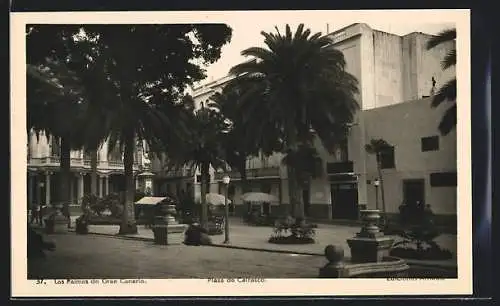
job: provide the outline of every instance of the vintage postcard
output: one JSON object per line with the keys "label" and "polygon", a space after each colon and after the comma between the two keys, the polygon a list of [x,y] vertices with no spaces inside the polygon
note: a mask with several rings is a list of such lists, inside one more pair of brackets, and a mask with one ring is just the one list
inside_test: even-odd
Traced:
{"label": "vintage postcard", "polygon": [[455,295],[472,294],[470,98],[470,11],[466,10],[353,11],[93,12],[11,13],[11,160],[12,297],[271,296]]}

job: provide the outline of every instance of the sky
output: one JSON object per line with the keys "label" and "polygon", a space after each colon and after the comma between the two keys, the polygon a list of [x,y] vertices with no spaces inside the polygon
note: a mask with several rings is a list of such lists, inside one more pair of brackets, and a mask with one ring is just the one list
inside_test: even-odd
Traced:
{"label": "sky", "polygon": [[[232,22],[227,24],[233,29],[231,42],[223,47],[221,57],[217,62],[205,68],[207,71],[207,78],[199,83],[202,84],[224,77],[228,72],[231,67],[245,60],[240,54],[241,51],[249,47],[258,46],[264,47],[263,38],[260,31],[275,32],[275,26],[278,26],[280,33],[284,32],[286,22],[281,23],[274,20],[264,19],[266,20],[257,20],[255,24],[250,26],[248,22]],[[399,35],[405,35],[412,32],[421,32],[431,34],[437,34],[442,30],[455,26],[451,23],[435,23],[412,21],[414,22],[396,23],[391,24],[380,22],[366,22],[373,29]],[[305,28],[310,28],[312,33],[321,32],[324,34],[327,32],[327,24],[330,33],[357,22],[357,21],[338,23],[334,23],[323,20],[309,20],[308,22],[304,22]],[[300,22],[293,23],[289,22],[293,32]]]}

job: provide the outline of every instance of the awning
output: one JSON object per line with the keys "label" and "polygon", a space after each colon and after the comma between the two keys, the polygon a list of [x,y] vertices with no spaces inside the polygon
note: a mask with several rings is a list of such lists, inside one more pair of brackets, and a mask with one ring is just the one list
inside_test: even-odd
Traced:
{"label": "awning", "polygon": [[167,199],[166,197],[143,197],[138,201],[134,204],[141,205],[155,205]]}

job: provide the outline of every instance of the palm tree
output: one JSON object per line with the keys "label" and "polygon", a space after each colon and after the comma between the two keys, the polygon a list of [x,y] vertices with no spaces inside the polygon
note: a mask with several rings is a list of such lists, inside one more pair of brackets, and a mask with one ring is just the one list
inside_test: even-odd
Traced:
{"label": "palm tree", "polygon": [[[294,167],[295,174],[295,178],[299,185],[301,190],[307,189],[310,185],[312,179],[323,175],[323,161],[315,148],[310,145],[305,145],[301,144],[297,151],[285,155],[282,161],[283,164],[288,167]],[[304,203],[301,202],[299,208],[291,207],[293,216],[295,213],[295,209],[306,212],[305,211]]]}
{"label": "palm tree", "polygon": [[[252,47],[242,51],[242,56],[251,56],[253,60],[237,65],[229,71],[239,79],[245,79],[255,85],[246,87],[238,110],[244,114],[244,124],[252,129],[272,132],[282,145],[281,152],[292,156],[296,154],[300,146],[311,146],[313,137],[318,137],[325,148],[331,151],[334,143],[345,136],[347,132],[346,123],[351,122],[358,107],[355,96],[358,91],[356,78],[345,70],[345,60],[342,53],[334,48],[329,37],[319,33],[313,34],[301,24],[293,35],[288,24],[283,36],[276,27],[277,34],[262,32],[266,48]],[[304,212],[301,204],[301,190],[297,177],[300,162],[296,160],[287,167],[290,203],[291,207],[302,207],[302,209],[295,210],[295,217],[303,218]],[[263,98],[256,99],[255,95]]]}
{"label": "palm tree", "polygon": [[[219,112],[203,106],[194,113],[189,112],[190,117],[189,122],[190,129],[189,132],[178,145],[177,149],[168,151],[168,159],[167,168],[183,166],[187,166],[193,169],[199,169],[201,173],[201,226],[206,227],[208,223],[208,209],[206,201],[206,195],[208,191],[210,179],[210,168],[228,170],[225,160],[225,153],[222,147],[221,142],[222,135],[228,128]],[[162,143],[166,143],[165,139]]]}
{"label": "palm tree", "polygon": [[[456,93],[457,92],[456,77],[455,77],[442,86],[439,90],[437,94],[433,96],[431,106],[434,108],[439,106],[444,102],[448,102],[451,104],[443,116],[438,128],[442,135],[447,135],[456,126],[457,118]],[[447,29],[430,39],[427,43],[427,49],[429,50],[443,44],[456,41],[456,29]],[[445,70],[456,65],[456,48],[452,48],[447,54],[442,61],[442,69]]]}
{"label": "palm tree", "polygon": [[[240,174],[243,193],[248,192],[249,188],[246,170],[246,162],[249,157],[258,157],[260,152],[264,156],[269,156],[275,151],[279,151],[279,143],[275,140],[279,138],[272,133],[274,128],[267,126],[267,130],[261,130],[267,125],[259,125],[260,129],[252,129],[244,123],[245,114],[239,111],[238,106],[243,98],[245,86],[254,86],[244,79],[237,79],[226,85],[221,92],[216,93],[212,96],[208,106],[219,111],[227,124],[228,132],[222,134],[221,142],[225,152],[225,159],[230,167],[237,170]],[[252,98],[262,99],[262,97],[253,94]]]}
{"label": "palm tree", "polygon": [[380,182],[381,193],[382,207],[383,215],[385,219],[386,209],[385,197],[384,186],[384,182],[382,174],[382,157],[385,152],[392,147],[388,142],[383,139],[372,139],[369,143],[365,145],[365,151],[369,154],[375,155],[377,164],[377,168],[378,178]]}

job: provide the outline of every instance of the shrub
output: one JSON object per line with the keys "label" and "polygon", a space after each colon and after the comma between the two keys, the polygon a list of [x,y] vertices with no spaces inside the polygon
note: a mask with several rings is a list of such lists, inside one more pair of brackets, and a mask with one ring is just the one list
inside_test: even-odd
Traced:
{"label": "shrub", "polygon": [[315,230],[313,225],[309,224],[303,219],[299,218],[295,219],[289,216],[276,221],[273,232],[268,242],[275,243],[288,243],[292,244],[309,243],[314,243]]}
{"label": "shrub", "polygon": [[89,215],[99,216],[97,217],[103,216],[105,212],[110,212],[110,217],[117,218],[121,218],[124,209],[123,205],[124,203],[122,198],[119,193],[111,193],[102,198],[98,198],[97,196],[88,194],[82,198],[82,209],[85,214],[85,211],[90,211]]}
{"label": "shrub", "polygon": [[99,199],[96,195],[90,194],[85,194],[82,198],[81,204],[81,208],[83,212],[87,211],[91,211],[97,215],[101,215],[101,214],[105,209],[105,207],[98,205]]}
{"label": "shrub", "polygon": [[391,254],[393,256],[405,258],[422,259],[447,259],[452,257],[451,251],[443,249],[433,240],[440,235],[440,233],[434,223],[433,214],[428,205],[419,217],[417,217],[413,220],[420,223],[412,226],[408,229],[402,230],[397,234],[403,239],[393,244]]}

